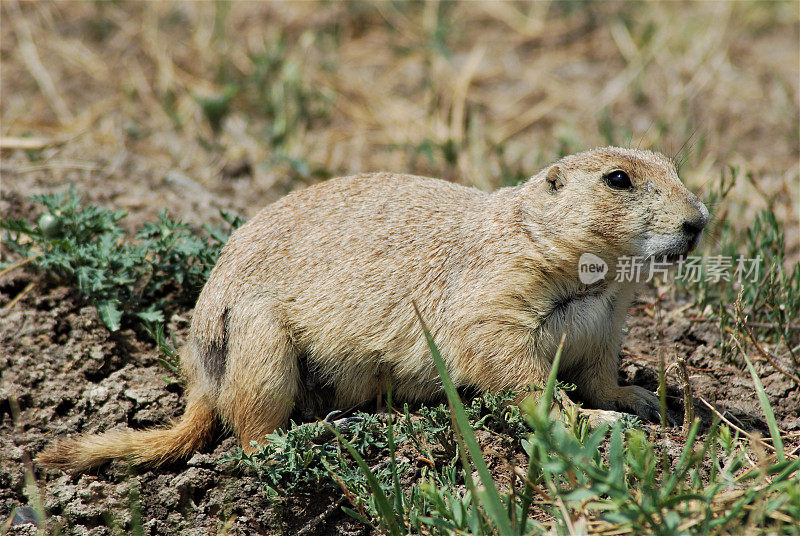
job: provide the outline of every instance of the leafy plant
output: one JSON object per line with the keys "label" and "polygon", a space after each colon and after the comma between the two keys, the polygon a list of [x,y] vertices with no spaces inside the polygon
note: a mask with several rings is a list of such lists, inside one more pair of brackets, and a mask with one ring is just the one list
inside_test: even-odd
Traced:
{"label": "leafy plant", "polygon": [[[240,450],[234,451],[224,460],[240,462],[242,466],[251,468],[258,474],[271,497],[277,498],[296,492],[300,493],[323,486],[336,486],[335,480],[330,479],[331,468],[339,467],[347,472],[347,465],[342,465],[343,452],[334,435],[323,424],[313,423],[298,425],[293,423],[287,431],[278,430],[268,436],[258,450],[251,454],[247,454]],[[336,429],[363,453],[380,451],[388,445],[385,427],[379,416],[359,412],[353,417],[341,420]]]}
{"label": "leafy plant", "polygon": [[[800,458],[789,459],[780,448],[780,434],[759,381],[754,382],[776,447],[776,456],[754,455],[761,447],[732,433],[728,427],[715,422],[701,441],[699,420],[694,422],[684,444],[675,456],[653,443],[642,429],[626,428],[624,422],[590,431],[584,426],[574,427],[552,417],[550,410],[557,388],[556,375],[561,351],[556,354],[549,379],[536,404],[525,406],[524,416],[532,432],[521,443],[529,461],[521,487],[502,492],[495,484],[475,432],[500,407],[493,396],[478,398],[467,406],[461,401],[429,332],[424,330],[448,398],[449,411],[443,406],[420,409],[420,417],[414,420],[406,407],[404,423],[396,427],[391,411],[385,423],[374,418],[356,433],[347,428],[332,429],[337,442],[326,447],[313,446],[326,429],[318,425],[304,425],[270,437],[267,446],[258,456],[245,459],[254,468],[297,480],[297,470],[314,464],[313,481],[322,483],[327,475],[341,487],[354,508],[345,508],[350,515],[389,534],[491,534],[510,535],[537,534],[547,529],[541,523],[542,515],[549,517],[548,525],[558,534],[572,534],[577,520],[601,532],[642,534],[737,534],[744,523],[754,531],[791,535],[793,525],[786,522],[800,515]],[[454,434],[454,452],[440,468],[432,460],[431,447],[419,447],[427,464],[415,479],[413,467],[395,455],[400,444],[444,446],[447,433]],[[314,433],[303,442],[291,445],[280,438]],[[501,414],[506,425],[517,422],[517,411]],[[382,454],[381,461],[375,462],[375,451],[368,452],[371,444]],[[313,451],[300,465],[291,460]],[[476,408],[485,405],[493,409],[482,414]],[[354,469],[348,458],[355,460],[358,470]]]}
{"label": "leafy plant", "polygon": [[[723,358],[744,368],[745,364],[738,356],[733,342],[732,333],[743,342],[752,342],[763,356],[775,365],[779,360],[768,354],[783,354],[791,359],[791,364],[777,365],[778,370],[800,367],[800,355],[796,352],[800,341],[800,262],[791,262],[787,252],[784,227],[771,210],[762,210],[747,228],[737,232],[729,219],[725,199],[735,185],[737,177],[744,176],[753,182],[753,177],[732,166],[712,185],[706,203],[714,215],[705,239],[713,253],[702,257],[696,277],[676,277],[676,285],[693,297],[704,318],[716,322],[720,336],[719,348]],[[688,274],[688,269],[679,268],[677,275],[684,276]],[[796,375],[788,374],[799,385]],[[782,352],[774,352],[775,348],[783,348]],[[773,345],[772,350],[762,346]]]}
{"label": "leafy plant", "polygon": [[[252,73],[242,80],[242,95],[248,109],[255,110],[270,121],[270,126],[266,134],[271,145],[278,147],[282,145],[291,132],[301,130],[314,121],[326,117],[328,113],[329,98],[311,83],[307,80],[307,69],[303,67],[304,61],[288,46],[286,37],[282,35],[267,43],[264,51],[251,55]],[[314,38],[309,33],[308,38]]]}
{"label": "leafy plant", "polygon": [[189,225],[171,218],[162,210],[157,221],[144,223],[133,238],[128,238],[120,223],[126,215],[124,211],[114,211],[92,205],[85,205],[77,192],[71,188],[67,192],[31,197],[45,209],[35,224],[22,220],[0,221],[0,227],[6,230],[5,241],[38,268],[75,287],[97,310],[100,318],[110,331],[116,331],[126,322],[142,324],[163,343],[163,325],[167,316],[181,307],[191,307],[209,275],[230,232],[243,222],[240,218],[221,213],[228,225],[225,229],[206,227],[206,235],[197,234]]}
{"label": "leafy plant", "polygon": [[221,92],[209,95],[196,96],[195,99],[200,106],[204,116],[205,116],[214,132],[219,132],[223,120],[229,111],[232,98],[235,96],[238,90],[237,86],[228,84]]}

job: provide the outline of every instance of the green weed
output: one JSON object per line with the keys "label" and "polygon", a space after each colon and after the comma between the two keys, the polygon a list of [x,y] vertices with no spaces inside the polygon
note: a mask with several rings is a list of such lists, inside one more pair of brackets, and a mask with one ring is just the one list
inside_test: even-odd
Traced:
{"label": "green weed", "polygon": [[[327,116],[330,99],[325,96],[323,92],[308,81],[303,59],[297,52],[289,49],[286,37],[282,35],[266,44],[264,51],[250,56],[252,64],[252,74],[240,81],[242,98],[244,107],[267,119],[270,125],[266,133],[268,141],[274,146],[281,146],[291,132],[301,131],[313,122]],[[313,41],[313,35],[304,36],[306,41]]]}
{"label": "green weed", "polygon": [[[464,405],[450,380],[442,359],[426,329],[430,348],[443,380],[449,406],[424,407],[414,416],[406,408],[400,419],[390,411],[384,418],[362,413],[335,427],[312,424],[291,427],[287,432],[275,432],[257,454],[231,457],[256,471],[275,497],[315,485],[340,486],[352,506],[343,509],[355,518],[387,534],[485,534],[516,535],[541,533],[549,527],[557,534],[574,534],[577,524],[615,533],[675,535],[682,534],[735,534],[746,524],[752,533],[793,534],[791,520],[800,515],[800,458],[788,459],[779,447],[775,457],[758,454],[764,448],[741,438],[716,421],[701,440],[698,420],[692,424],[686,442],[673,453],[654,444],[643,429],[627,428],[623,423],[590,431],[584,426],[570,426],[552,417],[549,409],[557,391],[556,373],[560,356],[555,357],[551,376],[536,406],[527,405],[524,411],[508,405],[511,394],[487,395]],[[502,491],[498,488],[475,432],[499,417],[499,425],[517,434],[529,464],[519,484]],[[755,382],[772,434],[780,435],[759,381]],[[409,458],[413,452],[423,464],[413,464]]]}
{"label": "green weed", "polygon": [[[694,423],[676,459],[658,450],[642,430],[626,430],[620,422],[610,431],[602,427],[588,434],[579,434],[551,416],[549,409],[552,400],[560,352],[555,357],[549,381],[538,406],[527,411],[528,421],[533,431],[525,445],[529,464],[524,490],[504,494],[499,493],[487,468],[474,434],[465,417],[464,407],[456,394],[435,344],[426,329],[430,349],[443,380],[460,438],[472,457],[472,467],[462,458],[465,474],[477,469],[481,488],[468,487],[472,495],[474,510],[454,499],[450,490],[439,490],[429,484],[424,495],[436,507],[438,518],[422,517],[433,533],[451,534],[470,529],[469,533],[509,535],[539,533],[543,528],[528,516],[535,492],[543,500],[540,504],[552,518],[552,527],[559,534],[574,534],[577,520],[616,533],[651,534],[737,534],[745,523],[753,533],[791,534],[797,527],[792,523],[800,512],[800,459],[786,460],[776,440],[777,458],[761,456],[755,467],[748,462],[750,455],[744,442],[732,438],[730,430],[715,423],[698,446],[699,420]],[[780,436],[761,384],[756,379],[755,384],[773,435]],[[402,530],[389,533],[414,533],[414,527],[400,525]]]}
{"label": "green weed", "polygon": [[[736,177],[743,175],[738,168],[733,167],[721,175],[720,180],[712,186],[707,202],[711,209],[714,220],[709,231],[711,246],[715,252],[713,256],[731,257],[730,277],[723,277],[717,281],[709,278],[707,256],[699,284],[700,290],[698,304],[702,309],[708,306],[722,306],[729,322],[733,317],[733,308],[741,291],[744,312],[749,314],[752,322],[764,324],[756,327],[760,335],[774,339],[787,339],[798,332],[791,326],[797,321],[797,313],[800,309],[800,263],[790,264],[787,260],[785,231],[773,212],[766,210],[757,215],[752,225],[739,232],[735,231],[723,207],[725,199],[735,184]],[[750,259],[758,261],[753,265],[743,262]],[[741,270],[741,278],[737,276],[737,270]]]}
{"label": "green weed", "polygon": [[208,122],[214,132],[219,132],[222,121],[229,112],[231,101],[239,89],[234,85],[225,85],[224,90],[215,94],[204,96],[197,96],[195,98]]}
{"label": "green weed", "polygon": [[[126,213],[84,204],[74,188],[66,192],[32,197],[44,209],[36,224],[22,220],[0,220],[0,227],[6,230],[5,242],[39,269],[67,284],[74,285],[85,299],[97,308],[100,319],[113,332],[125,324],[142,325],[150,331],[161,347],[166,348],[163,324],[173,312],[193,305],[231,231],[243,223],[240,218],[223,213],[222,217],[228,223],[225,228],[206,227],[205,234],[198,234],[186,224],[171,218],[164,212],[160,213],[157,221],[144,223],[133,237],[128,237],[120,225]],[[176,366],[176,355],[170,355],[171,362]]]}
{"label": "green weed", "polygon": [[708,251],[699,262],[699,270],[696,278],[687,278],[689,264],[679,267],[676,277],[677,288],[694,297],[697,307],[705,318],[716,323],[720,337],[719,349],[723,360],[730,361],[743,368],[745,364],[738,357],[733,338],[754,344],[765,359],[779,370],[799,384],[796,374],[783,372],[785,365],[777,364],[776,348],[791,359],[791,365],[796,371],[800,366],[800,354],[796,351],[800,343],[800,262],[791,263],[788,259],[783,225],[769,209],[760,212],[749,227],[738,232],[728,217],[729,209],[725,200],[735,185],[737,177],[747,177],[752,183],[753,177],[732,166],[711,186],[706,202],[711,210],[713,219],[707,234]]}
{"label": "green weed", "polygon": [[[590,431],[583,423],[566,423],[553,418],[548,408],[557,394],[558,353],[538,407],[511,406],[512,393],[486,394],[465,405],[456,392],[432,338],[425,331],[449,404],[421,408],[379,415],[360,413],[336,423],[333,428],[317,423],[297,425],[271,435],[257,452],[247,455],[239,451],[227,458],[255,471],[273,499],[326,487],[341,488],[350,505],[346,510],[353,517],[388,534],[449,534],[458,533],[516,535],[538,533],[550,526],[559,535],[574,532],[577,525],[621,533],[652,534],[734,534],[745,525],[754,533],[791,534],[794,526],[788,520],[800,518],[800,460],[784,451],[776,420],[749,359],[745,355],[770,431],[773,455],[766,455],[764,445],[757,437],[741,438],[717,422],[701,437],[698,422],[693,423],[684,444],[673,449],[653,442],[643,430],[619,425]],[[103,322],[112,330],[126,323],[143,324],[165,354],[165,367],[175,367],[178,359],[164,332],[164,320],[173,309],[192,304],[229,234],[241,221],[226,215],[227,227],[206,229],[203,235],[162,213],[157,221],[144,224],[132,238],[119,226],[126,213],[83,204],[73,189],[66,193],[33,198],[45,208],[37,223],[3,220],[7,243],[39,268],[74,286],[96,307]],[[762,213],[742,238],[741,255],[761,255],[771,267],[758,285],[710,285],[705,288],[707,303],[718,305],[720,324],[733,329],[735,344],[758,328],[761,335],[789,341],[798,297],[798,268],[785,269],[785,247],[781,228],[772,213]],[[527,468],[517,467],[513,485],[500,489],[484,454],[485,434],[513,439],[511,449],[527,459]]]}

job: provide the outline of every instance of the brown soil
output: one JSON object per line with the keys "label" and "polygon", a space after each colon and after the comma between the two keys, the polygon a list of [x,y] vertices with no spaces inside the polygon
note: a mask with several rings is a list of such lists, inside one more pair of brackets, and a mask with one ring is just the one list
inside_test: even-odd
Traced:
{"label": "brown soil", "polygon": [[[220,435],[209,448],[185,461],[154,471],[136,470],[119,461],[89,475],[77,476],[43,472],[30,461],[53,438],[80,432],[93,433],[123,427],[139,428],[165,423],[183,412],[182,390],[157,361],[156,350],[130,330],[111,335],[100,322],[94,309],[82,303],[72,290],[20,271],[0,284],[3,300],[11,299],[32,281],[36,287],[11,309],[0,312],[0,367],[3,371],[0,395],[0,519],[10,519],[14,508],[32,504],[40,496],[54,526],[63,525],[67,534],[111,534],[109,526],[125,527],[132,514],[132,491],[138,493],[146,534],[216,534],[224,525],[231,534],[293,534],[335,504],[340,494],[332,492],[292,496],[281,503],[271,503],[257,478],[221,460],[237,445],[233,437]],[[621,370],[621,380],[656,389],[659,350],[667,346],[669,362],[676,355],[687,356],[697,397],[705,398],[743,429],[768,435],[749,374],[743,370],[718,360],[715,348],[718,336],[710,327],[689,321],[689,311],[661,324],[662,336],[646,310],[653,307],[644,301],[632,309],[631,330]],[[799,392],[785,377],[762,369],[762,380],[784,431],[800,432],[800,409],[796,403]],[[479,436],[500,486],[509,485],[508,458],[516,456],[506,440],[485,434]],[[311,534],[365,534],[370,532],[337,510],[327,515]],[[677,376],[669,374],[670,408],[675,415],[682,412]],[[698,402],[695,410],[707,426],[711,420],[710,411]],[[678,439],[675,449],[680,449],[679,430],[658,435]],[[26,477],[34,476],[38,491],[26,487]],[[675,304],[661,304],[664,311],[674,310]],[[10,533],[24,533],[23,524]]]}
{"label": "brown soil", "polygon": [[[165,381],[169,375],[157,361],[155,349],[140,342],[131,330],[112,335],[99,321],[93,308],[82,304],[70,289],[49,284],[42,278],[21,274],[4,282],[1,290],[5,300],[33,281],[37,288],[11,310],[2,312],[0,327],[0,367],[3,371],[0,393],[0,520],[9,519],[15,507],[34,504],[39,492],[53,526],[63,525],[67,534],[111,534],[109,527],[128,527],[132,513],[132,491],[139,494],[144,528],[148,534],[216,534],[226,523],[230,534],[293,534],[336,501],[334,494],[295,496],[278,505],[271,504],[257,479],[220,460],[237,444],[232,437],[220,436],[209,449],[181,463],[154,471],[135,470],[123,463],[115,463],[90,475],[74,476],[57,473],[44,474],[30,461],[52,438],[79,432],[94,433],[120,427],[140,428],[164,423],[180,415],[183,409],[180,384]],[[341,513],[334,514],[318,530],[328,534],[362,534],[364,530]],[[40,490],[26,489],[26,478],[33,475]]]}

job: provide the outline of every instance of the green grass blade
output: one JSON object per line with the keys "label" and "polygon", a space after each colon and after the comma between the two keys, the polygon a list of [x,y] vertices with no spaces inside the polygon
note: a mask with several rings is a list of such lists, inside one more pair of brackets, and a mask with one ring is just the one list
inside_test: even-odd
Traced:
{"label": "green grass blade", "polygon": [[373,493],[381,516],[381,522],[389,531],[392,536],[399,536],[404,534],[404,533],[397,521],[396,514],[389,500],[380,485],[375,475],[354,447],[333,427],[326,424],[353,457],[366,478],[369,486]]}
{"label": "green grass blade", "polygon": [[760,379],[752,363],[747,355],[741,345],[738,345],[741,351],[756,388],[757,394],[764,413],[776,453],[778,461],[783,461],[785,458],[784,447],[777,424],[776,419]]}
{"label": "green grass blade", "polygon": [[690,429],[686,439],[685,444],[676,467],[672,473],[666,485],[664,485],[660,491],[661,497],[665,499],[674,491],[680,481],[686,474],[690,466],[690,460],[692,456],[694,443],[697,436],[700,424],[700,420],[696,419]]}
{"label": "green grass blade", "polygon": [[[554,395],[556,379],[564,344],[565,333],[561,339],[554,358],[542,398],[540,400],[537,410],[543,418],[548,418]],[[524,534],[526,529],[528,516],[533,500],[533,489],[531,485],[536,476],[535,472],[539,469],[533,458],[533,454],[531,453],[524,490],[522,495],[521,510],[521,518],[518,525],[518,534]]]}
{"label": "green grass blade", "polygon": [[510,520],[508,516],[504,505],[484,459],[480,447],[470,426],[466,412],[447,369],[444,361],[418,309],[414,305],[416,313],[420,321],[426,339],[440,376],[458,428],[482,483],[485,489],[481,495],[486,511],[501,535],[509,535],[513,533]]}
{"label": "green grass blade", "polygon": [[549,415],[552,405],[554,397],[556,380],[564,345],[566,334],[563,334],[559,343],[550,371],[543,395],[540,400],[538,406],[538,410],[542,416]]}
{"label": "green grass blade", "polygon": [[393,426],[393,412],[391,388],[387,389],[387,404],[388,408],[387,433],[388,445],[390,453],[390,464],[394,495],[394,508],[401,518],[405,517],[403,498],[403,493],[397,468],[396,455],[396,449]]}
{"label": "green grass blade", "polygon": [[354,510],[353,509],[342,506],[342,510],[348,515],[352,517],[365,525],[370,525],[370,522],[363,516]]}

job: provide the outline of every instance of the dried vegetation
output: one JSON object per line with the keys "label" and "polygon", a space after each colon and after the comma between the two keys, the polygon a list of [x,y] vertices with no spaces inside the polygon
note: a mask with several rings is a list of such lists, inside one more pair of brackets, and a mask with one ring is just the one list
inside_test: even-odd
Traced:
{"label": "dried vegetation", "polygon": [[[1,220],[18,222],[0,250],[0,532],[33,533],[32,519],[48,531],[75,534],[145,533],[150,534],[358,534],[406,530],[487,532],[509,524],[517,533],[552,525],[562,533],[735,533],[740,530],[792,533],[791,508],[800,508],[796,473],[784,474],[800,453],[800,318],[800,185],[798,112],[800,69],[800,9],[796,2],[335,2],[29,3],[5,0],[0,7]],[[661,150],[675,157],[685,182],[709,201],[716,218],[705,247],[710,254],[763,254],[769,269],[754,285],[652,285],[632,310],[622,378],[655,390],[663,377],[668,407],[679,412],[688,399],[701,423],[697,429],[618,429],[604,439],[590,435],[579,423],[507,415],[492,401],[474,401],[469,416],[510,517],[504,521],[493,498],[458,467],[468,460],[469,438],[454,433],[444,408],[413,408],[394,422],[399,443],[388,442],[386,416],[364,415],[345,437],[358,448],[350,455],[343,442],[299,426],[274,443],[289,446],[248,460],[232,451],[244,474],[219,461],[231,457],[231,438],[186,464],[136,475],[120,463],[82,478],[40,474],[29,460],[52,435],[160,423],[180,413],[179,385],[164,382],[158,346],[133,320],[90,307],[155,286],[152,321],[178,341],[184,331],[192,289],[179,288],[185,271],[179,261],[169,264],[170,283],[104,280],[97,295],[86,293],[73,272],[53,270],[41,261],[84,259],[99,280],[114,243],[76,253],[77,244],[47,242],[40,214],[61,217],[57,203],[45,210],[27,199],[74,186],[90,203],[129,213],[109,228],[121,248],[145,262],[130,273],[155,273],[132,231],[160,221],[160,233],[173,228],[157,215],[163,209],[192,226],[179,228],[184,244],[200,244],[190,229],[223,224],[220,209],[247,217],[290,190],[350,172],[389,170],[437,176],[487,189],[515,183],[561,155],[608,143]],[[548,433],[562,439],[561,457],[549,464]],[[192,281],[210,259],[193,255]],[[374,482],[355,466],[359,455],[377,476]],[[538,439],[521,441],[521,425],[540,431]],[[302,472],[270,471],[275,459]],[[166,308],[164,300],[175,294],[187,302]],[[91,219],[75,205],[71,214],[84,224]],[[109,333],[109,319],[122,319],[119,332]],[[533,515],[527,528],[518,517],[530,507]],[[152,304],[136,301],[130,319]],[[594,440],[596,456],[583,456]],[[425,521],[432,511],[442,524]]]}

